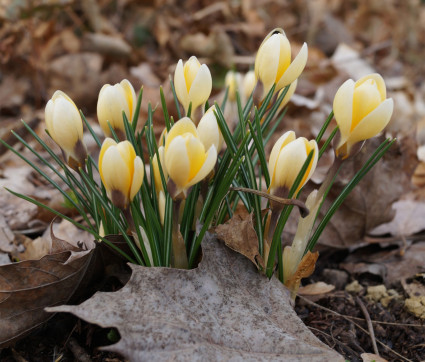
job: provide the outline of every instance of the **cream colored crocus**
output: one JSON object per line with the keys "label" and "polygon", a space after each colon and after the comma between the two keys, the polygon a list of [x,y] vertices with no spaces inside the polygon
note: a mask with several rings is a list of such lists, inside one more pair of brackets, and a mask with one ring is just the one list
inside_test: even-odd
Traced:
{"label": "cream colored crocus", "polygon": [[[155,189],[157,194],[161,191],[163,191],[164,190],[160,171],[159,165],[160,163],[161,167],[165,181],[166,183],[168,180],[168,174],[167,170],[165,166],[164,157],[164,148],[165,147],[161,146],[158,149],[158,154],[156,152],[152,160],[152,165],[154,176]],[[158,161],[158,157],[157,155],[159,155],[159,163]]]}
{"label": "cream colored crocus", "polygon": [[180,59],[177,65],[174,76],[174,82],[176,94],[187,115],[190,103],[192,103],[192,115],[196,109],[207,101],[211,93],[212,87],[212,77],[209,69],[206,64],[201,64],[195,56],[192,56],[184,65],[182,60]]}
{"label": "cream colored crocus", "polygon": [[305,137],[296,138],[295,132],[289,130],[279,138],[272,149],[269,160],[268,167],[270,178],[270,183],[269,192],[280,197],[286,197],[286,193],[290,190],[294,183],[310,152],[315,151],[305,174],[295,193],[299,191],[311,177],[316,167],[318,159],[318,147],[315,140],[308,141]]}
{"label": "cream colored crocus", "polygon": [[188,188],[194,185],[206,177],[212,171],[217,159],[217,151],[214,145],[211,145],[207,151],[199,137],[195,124],[188,118],[184,117],[173,125],[166,138],[164,153],[165,166],[169,176],[173,183],[168,183],[169,189],[171,194],[174,198],[180,195],[185,198]]}
{"label": "cream colored crocus", "polygon": [[132,124],[137,101],[134,89],[130,82],[126,78],[120,82],[114,85],[107,84],[102,87],[99,94],[97,105],[97,114],[99,123],[105,135],[109,137],[111,134],[109,123],[119,139],[124,141],[125,137],[125,128],[123,118],[123,112],[124,112],[129,122]]}
{"label": "cream colored crocus", "polygon": [[386,88],[384,80],[380,75],[375,73],[363,77],[356,82],[350,79],[343,83],[336,93],[333,104],[334,116],[339,128],[340,135],[335,148],[337,156],[343,159],[354,153],[353,146],[359,142],[375,136],[383,130],[390,120],[393,110],[393,102],[392,98],[386,99]]}
{"label": "cream colored crocus", "polygon": [[257,83],[255,72],[252,70],[246,73],[243,79],[242,85],[243,89],[243,92],[245,99],[248,99],[251,95],[254,90]]}
{"label": "cream colored crocus", "polygon": [[207,150],[213,145],[214,145],[218,153],[221,150],[224,142],[224,140],[217,121],[216,117],[214,113],[215,109],[215,105],[211,106],[201,119],[197,127],[197,131],[200,139]]}
{"label": "cream colored crocus", "polygon": [[237,98],[236,96],[237,92],[239,92],[242,85],[242,75],[239,73],[232,70],[231,70],[226,73],[225,80],[225,87],[228,88],[228,97],[229,101],[234,102],[235,102]]}
{"label": "cream colored crocus", "polygon": [[283,30],[281,29],[275,29],[269,33],[262,43],[256,56],[255,63],[255,74],[257,79],[263,83],[263,98],[267,95],[271,88],[276,84],[275,92],[292,83],[300,76],[306,64],[308,55],[308,49],[305,42],[299,52],[291,63],[291,46]]}
{"label": "cream colored crocus", "polygon": [[47,131],[54,141],[59,145],[63,152],[66,161],[72,168],[76,170],[84,165],[87,153],[83,140],[83,126],[81,117],[78,109],[72,99],[63,92],[58,90],[54,93],[52,97],[48,102],[45,109],[45,119]]}
{"label": "cream colored crocus", "polygon": [[136,155],[135,151],[131,143],[127,141],[116,143],[112,138],[106,138],[102,145],[99,157],[99,170],[103,185],[104,185],[108,196],[114,205],[124,210],[133,199],[139,190],[143,182],[144,170],[144,166],[140,157]]}

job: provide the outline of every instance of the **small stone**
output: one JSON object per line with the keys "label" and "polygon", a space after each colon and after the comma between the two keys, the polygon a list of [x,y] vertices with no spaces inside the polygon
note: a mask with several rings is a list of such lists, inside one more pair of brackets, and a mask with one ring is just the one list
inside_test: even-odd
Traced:
{"label": "small stone", "polygon": [[405,302],[405,307],[409,312],[422,319],[425,319],[425,296],[417,296],[419,297],[414,297],[406,299]]}
{"label": "small stone", "polygon": [[382,301],[380,300],[383,298],[388,297],[388,295],[386,287],[383,285],[379,285],[375,286],[371,286],[367,288],[367,293],[366,298],[367,298],[376,302]]}
{"label": "small stone", "polygon": [[347,283],[348,281],[348,275],[346,271],[335,269],[329,269],[327,268],[323,270],[323,281],[329,284],[330,284],[334,285],[336,289],[341,290],[342,290]]}
{"label": "small stone", "polygon": [[364,288],[362,285],[361,286],[357,280],[354,280],[353,282],[347,285],[346,284],[345,291],[346,291],[350,293],[357,294],[359,294]]}

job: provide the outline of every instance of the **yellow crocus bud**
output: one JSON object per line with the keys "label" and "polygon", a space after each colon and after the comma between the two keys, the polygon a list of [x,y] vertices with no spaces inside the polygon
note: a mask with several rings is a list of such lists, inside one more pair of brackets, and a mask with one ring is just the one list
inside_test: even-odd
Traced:
{"label": "yellow crocus bud", "polygon": [[248,99],[251,95],[257,83],[255,72],[252,70],[248,72],[247,72],[243,79],[243,93],[245,97],[245,99]]}
{"label": "yellow crocus bud", "polygon": [[344,159],[354,153],[352,147],[357,143],[375,136],[383,130],[390,120],[393,110],[393,102],[392,98],[386,99],[386,88],[384,80],[380,75],[375,73],[363,77],[356,82],[350,79],[345,82],[338,90],[335,96],[333,104],[334,116],[339,128],[340,133],[335,148],[337,157]]}
{"label": "yellow crocus bud", "polygon": [[315,140],[308,141],[305,137],[296,138],[295,132],[289,130],[279,138],[273,147],[270,156],[268,166],[270,177],[270,182],[269,193],[281,196],[286,196],[285,193],[290,190],[293,184],[306,160],[310,152],[314,150],[313,157],[302,180],[295,193],[296,194],[301,188],[311,177],[316,167],[318,159],[318,147]]}
{"label": "yellow crocus bud", "polygon": [[195,125],[188,117],[184,117],[173,125],[168,134],[165,142],[164,155],[165,165],[169,176],[173,183],[168,185],[169,190],[173,197],[177,197],[181,194],[185,197],[188,188],[202,180],[212,171],[217,159],[217,150],[213,144],[206,152],[204,146],[199,137]]}
{"label": "yellow crocus bud", "polygon": [[232,70],[228,71],[225,77],[225,85],[226,89],[228,86],[228,97],[229,101],[234,102],[236,101],[236,92],[240,90],[242,82],[242,78],[241,74]]}
{"label": "yellow crocus bud", "polygon": [[[280,105],[279,104],[278,112],[284,108],[290,100],[293,95],[295,92],[297,86],[298,80],[296,80],[290,84],[289,88]],[[277,98],[279,98],[283,92],[284,91],[284,87],[279,93]]]}
{"label": "yellow crocus bud", "polygon": [[117,144],[112,138],[106,138],[102,145],[99,157],[99,170],[103,185],[104,185],[108,196],[114,205],[122,209],[127,208],[128,204],[132,200],[139,190],[143,182],[144,170],[144,166],[140,157],[136,155],[134,148],[130,142],[124,141]]}
{"label": "yellow crocus bud", "polygon": [[55,142],[59,145],[63,152],[65,160],[75,170],[84,165],[87,153],[83,140],[83,126],[81,117],[78,109],[72,99],[63,92],[58,90],[54,93],[52,97],[48,102],[45,109],[45,119],[47,131]]}
{"label": "yellow crocus bud", "polygon": [[165,215],[165,205],[166,201],[165,194],[163,191],[159,191],[158,198],[158,203],[159,213],[161,225],[164,225]]}
{"label": "yellow crocus bud", "polygon": [[214,113],[215,109],[215,105],[211,106],[201,119],[197,127],[197,131],[200,139],[204,145],[205,149],[209,149],[213,144],[219,153],[222,148],[224,141],[222,134],[218,125],[216,117]]}
{"label": "yellow crocus bud", "polygon": [[[152,160],[152,165],[154,176],[155,189],[157,194],[161,191],[163,191],[164,190],[159,166],[156,152]],[[168,180],[168,175],[167,170],[165,166],[164,159],[164,147],[160,146],[158,149],[159,161],[161,165],[162,170],[166,183]]]}
{"label": "yellow crocus bud", "polygon": [[185,112],[187,113],[190,103],[192,103],[192,114],[195,110],[195,109],[207,101],[210,95],[212,88],[212,77],[209,69],[206,64],[201,64],[195,56],[192,56],[184,65],[182,60],[180,59],[177,65],[174,76],[174,82],[176,94],[178,99],[184,108]]}
{"label": "yellow crocus bud", "polygon": [[108,122],[120,140],[125,139],[125,129],[122,112],[124,111],[129,122],[132,124],[137,101],[134,89],[130,82],[126,79],[114,85],[106,84],[101,88],[98,99],[97,106],[97,114],[99,123],[106,137],[110,137],[111,133]]}
{"label": "yellow crocus bud", "polygon": [[291,63],[291,49],[290,44],[283,30],[278,28],[270,32],[261,45],[258,51],[255,61],[255,72],[256,78],[262,82],[263,86],[263,98],[266,96],[274,84],[276,84],[275,92],[292,83],[300,76],[306,64],[308,55],[308,49],[305,42],[300,51]]}

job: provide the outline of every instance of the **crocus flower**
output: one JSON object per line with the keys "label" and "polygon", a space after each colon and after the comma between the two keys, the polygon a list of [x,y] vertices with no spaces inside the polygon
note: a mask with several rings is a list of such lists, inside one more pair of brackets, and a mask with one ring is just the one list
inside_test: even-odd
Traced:
{"label": "crocus flower", "polygon": [[165,181],[166,183],[168,180],[168,175],[167,170],[165,166],[164,159],[164,148],[165,147],[161,146],[158,148],[159,162],[158,161],[158,157],[156,153],[155,154],[152,160],[152,165],[154,176],[155,188],[157,195],[160,191],[164,191],[159,165],[160,163],[162,170]]}
{"label": "crocus flower", "polygon": [[241,74],[232,70],[228,71],[225,77],[225,85],[226,89],[228,86],[228,97],[229,101],[234,102],[236,101],[236,92],[240,90],[242,82],[242,78]]}
{"label": "crocus flower", "polygon": [[86,149],[83,143],[83,126],[81,117],[77,107],[70,97],[63,92],[58,90],[54,93],[52,97],[48,102],[45,109],[45,118],[47,130],[54,141],[59,145],[63,152],[65,160],[72,168],[76,169],[84,165],[87,154]]}
{"label": "crocus flower", "polygon": [[214,144],[206,151],[193,122],[189,118],[184,117],[173,125],[166,138],[164,153],[165,166],[169,176],[176,188],[169,192],[175,197],[182,193],[185,197],[188,188],[205,178],[212,171],[217,159],[217,151]]}
{"label": "crocus flower", "polygon": [[255,74],[256,73],[252,70],[246,73],[243,79],[242,86],[245,99],[248,99],[251,95],[254,90],[255,87],[257,82]]}
{"label": "crocus flower", "polygon": [[99,170],[103,185],[104,185],[108,196],[114,205],[122,209],[127,208],[128,204],[132,200],[139,190],[143,182],[144,170],[144,166],[140,157],[136,155],[134,148],[130,142],[124,141],[117,144],[112,138],[106,138],[102,145],[99,157]]}
{"label": "crocus flower", "polygon": [[176,94],[178,99],[183,106],[186,113],[188,112],[190,103],[192,103],[192,114],[195,110],[195,109],[207,101],[210,95],[212,88],[212,79],[211,74],[208,68],[205,64],[201,64],[195,56],[193,56],[183,65],[181,58],[177,64],[174,76],[174,82]]}
{"label": "crocus flower", "polygon": [[263,98],[266,96],[274,84],[276,84],[275,92],[292,83],[298,78],[306,65],[308,54],[308,49],[305,42],[300,51],[291,63],[291,46],[283,30],[281,29],[275,29],[264,39],[258,51],[255,61],[255,72],[256,78],[262,82],[263,86]]}
{"label": "crocus flower", "polygon": [[343,159],[348,157],[353,153],[352,148],[355,144],[375,136],[383,130],[390,120],[393,110],[393,102],[392,98],[386,99],[386,88],[384,80],[380,75],[375,73],[363,77],[356,82],[350,79],[343,83],[336,93],[333,104],[334,116],[339,128],[339,138],[335,147],[337,156]]}
{"label": "crocus flower", "polygon": [[314,153],[304,176],[295,193],[296,194],[301,188],[311,177],[316,167],[318,159],[318,147],[315,140],[308,141],[305,137],[296,138],[295,132],[289,130],[279,138],[273,147],[270,156],[268,166],[270,177],[270,182],[269,193],[281,196],[287,196],[283,194],[290,190],[294,183],[310,152],[313,150]]}
{"label": "crocus flower", "polygon": [[106,84],[101,88],[98,99],[97,108],[97,114],[99,123],[103,131],[106,136],[111,136],[111,132],[108,124],[109,123],[119,139],[125,139],[125,129],[122,112],[124,112],[129,122],[132,123],[133,121],[134,114],[137,101],[135,92],[133,87],[128,80],[125,79],[114,85]]}

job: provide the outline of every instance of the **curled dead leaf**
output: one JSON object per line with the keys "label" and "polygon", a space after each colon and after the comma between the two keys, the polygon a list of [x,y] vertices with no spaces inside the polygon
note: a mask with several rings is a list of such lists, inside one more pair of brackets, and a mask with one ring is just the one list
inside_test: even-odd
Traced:
{"label": "curled dead leaf", "polygon": [[315,267],[319,254],[319,252],[312,253],[308,251],[301,260],[295,272],[285,283],[285,284],[292,293],[296,293],[300,285],[301,279],[308,277],[314,272]]}

